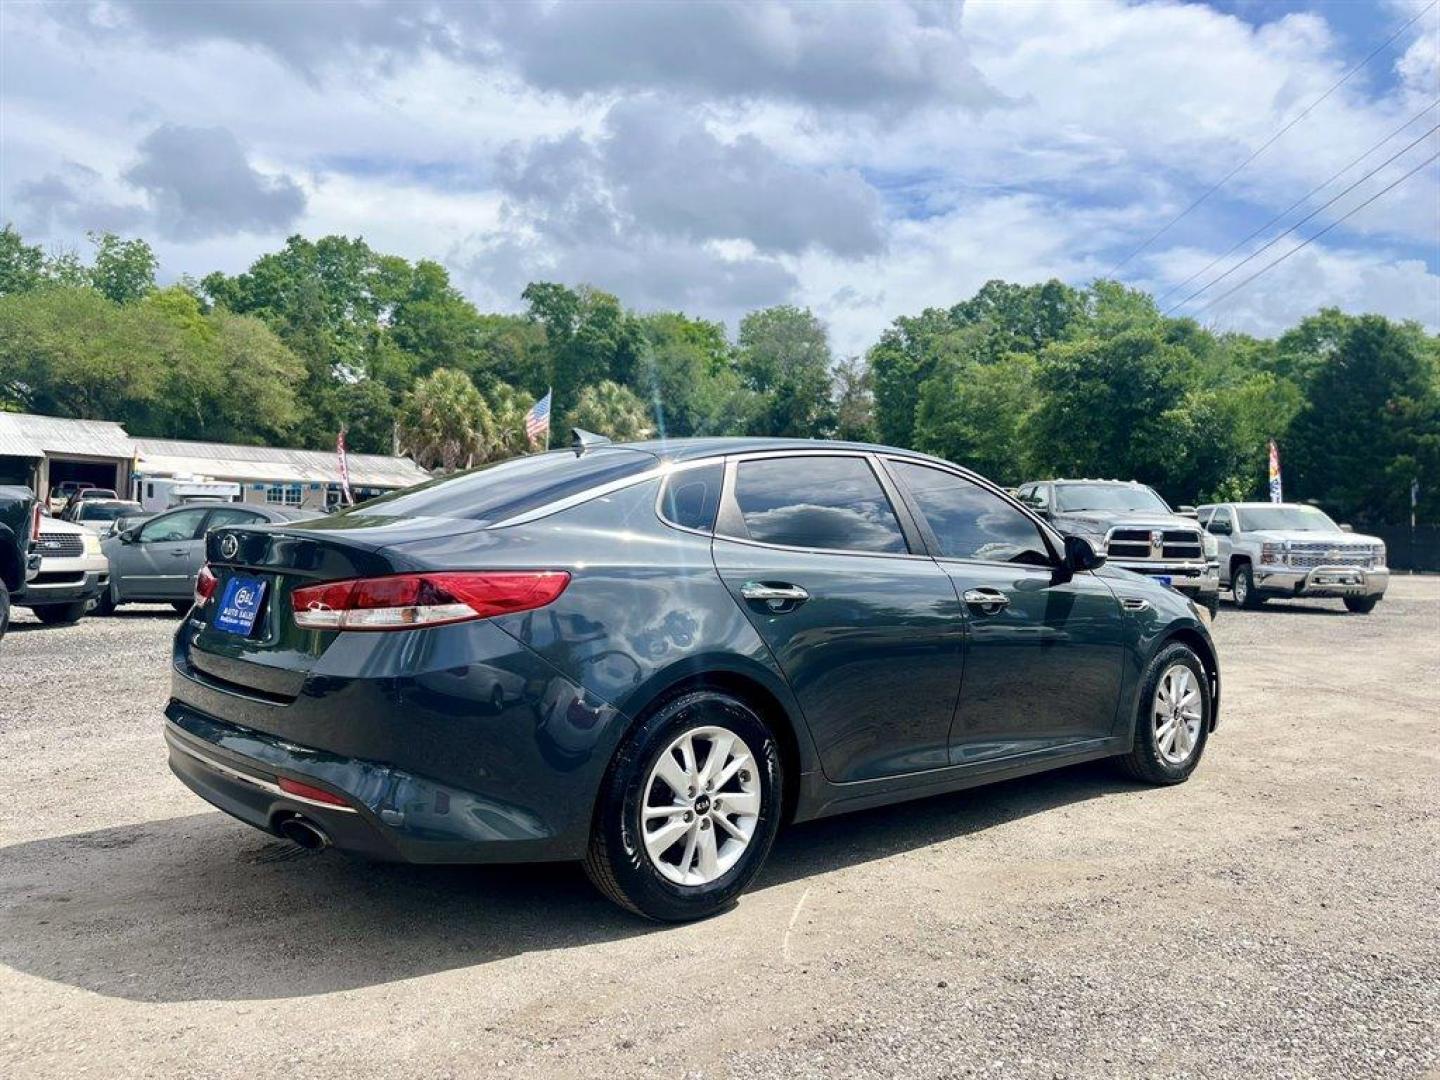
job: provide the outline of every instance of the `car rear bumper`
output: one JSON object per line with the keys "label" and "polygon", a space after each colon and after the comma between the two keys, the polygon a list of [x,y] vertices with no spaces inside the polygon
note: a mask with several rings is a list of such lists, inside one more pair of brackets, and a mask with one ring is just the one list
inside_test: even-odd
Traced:
{"label": "car rear bumper", "polygon": [[1252,571],[1256,587],[1268,594],[1313,597],[1382,597],[1388,588],[1389,576],[1388,567],[1364,568],[1349,566],[1323,566],[1305,569],[1260,565]]}
{"label": "car rear bumper", "polygon": [[[300,815],[319,826],[337,849],[377,859],[421,863],[545,861],[575,857],[576,852],[554,835],[545,820],[512,806],[374,761],[342,758],[229,724],[172,701],[166,711],[165,733],[171,771],[196,794],[232,816],[263,831],[278,834],[278,824],[288,817]],[[300,797],[279,788],[281,777],[319,787],[345,800],[344,808]]]}
{"label": "car rear bumper", "polygon": [[[298,693],[283,697],[260,687],[264,665],[233,661],[222,669],[190,643],[199,624],[192,614],[177,632],[166,727],[172,771],[197,794],[233,816],[271,833],[288,814],[302,814],[324,828],[335,847],[374,857],[416,862],[531,862],[580,858],[587,847],[595,796],[623,724],[617,711],[590,696],[514,639],[488,622],[395,633],[346,635],[298,679]],[[301,804],[274,787],[282,777],[318,786],[345,799],[349,811]]]}

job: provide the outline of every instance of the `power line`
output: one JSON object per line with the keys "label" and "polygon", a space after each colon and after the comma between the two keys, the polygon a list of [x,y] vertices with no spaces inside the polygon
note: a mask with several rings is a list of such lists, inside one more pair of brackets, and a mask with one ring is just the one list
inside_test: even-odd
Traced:
{"label": "power line", "polygon": [[1243,238],[1204,267],[1168,289],[1155,299],[1157,304],[1208,272],[1234,252],[1278,222],[1359,163],[1425,114],[1440,104],[1438,100],[1428,105],[1335,173]]}
{"label": "power line", "polygon": [[1336,220],[1242,281],[1218,297],[1210,301],[1196,312],[1203,311],[1221,302],[1266,272],[1287,259],[1396,187],[1415,174],[1440,158],[1440,151],[1427,159],[1377,192]]}
{"label": "power line", "polygon": [[1322,212],[1430,136],[1440,130],[1440,124],[1437,124],[1324,203],[1297,221],[1220,275],[1172,306],[1163,313],[1167,316],[1195,299],[1265,252],[1279,241]]}
{"label": "power line", "polygon": [[1346,71],[1339,79],[1208,190],[1113,266],[1105,276],[1109,277],[1198,207],[1325,100],[1392,43],[1412,25],[1437,5],[1440,0],[1432,0],[1429,4],[1407,21],[1363,59]]}

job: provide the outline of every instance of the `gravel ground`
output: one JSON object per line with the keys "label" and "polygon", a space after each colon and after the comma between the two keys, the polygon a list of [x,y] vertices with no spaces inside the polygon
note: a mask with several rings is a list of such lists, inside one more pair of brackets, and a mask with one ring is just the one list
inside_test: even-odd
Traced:
{"label": "gravel ground", "polygon": [[1373,616],[1346,616],[1337,602],[1273,604],[1255,614],[1224,609],[1216,628],[1225,678],[1222,724],[1195,779],[1178,789],[1141,789],[1098,764],[792,829],[781,836],[764,877],[734,911],[699,925],[665,929],[630,919],[598,899],[575,867],[409,868],[305,854],[214,813],[168,774],[158,729],[172,614],[156,608],[49,630],[20,613],[0,652],[0,1076],[390,1077],[513,1076],[898,1077],[976,1076],[1407,1077],[1431,1075],[1440,1056],[1440,578],[1399,578]]}

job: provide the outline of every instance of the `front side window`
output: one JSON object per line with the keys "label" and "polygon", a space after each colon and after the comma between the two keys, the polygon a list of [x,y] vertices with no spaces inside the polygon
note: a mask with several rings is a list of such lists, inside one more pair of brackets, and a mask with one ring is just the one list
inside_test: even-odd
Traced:
{"label": "front side window", "polygon": [[890,502],[866,459],[844,456],[815,456],[741,461],[737,470],[735,498],[750,539],[785,546],[873,553],[905,553],[909,550]]}
{"label": "front side window", "polygon": [[185,510],[149,521],[140,531],[139,540],[144,543],[188,541],[195,538],[199,526],[207,511],[202,509]]}
{"label": "front side window", "polygon": [[963,478],[936,468],[908,462],[890,461],[890,467],[909,494],[935,536],[942,557],[1050,566],[1053,560],[1036,524],[1020,511],[989,491]]}

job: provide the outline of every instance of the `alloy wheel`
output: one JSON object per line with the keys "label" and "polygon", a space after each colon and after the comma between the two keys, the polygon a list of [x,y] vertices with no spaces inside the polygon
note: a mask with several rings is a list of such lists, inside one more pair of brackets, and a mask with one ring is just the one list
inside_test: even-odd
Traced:
{"label": "alloy wheel", "polygon": [[660,754],[646,778],[640,812],[640,828],[647,855],[660,874],[673,883],[688,886],[708,885],[732,869],[748,849],[760,817],[762,798],[760,779],[753,752],[740,736],[721,726],[705,726],[684,731]]}
{"label": "alloy wheel", "polygon": [[1186,665],[1177,663],[1167,668],[1158,682],[1152,710],[1156,749],[1163,760],[1172,765],[1181,765],[1189,759],[1198,744],[1203,720],[1203,700],[1198,682],[1191,668]]}

